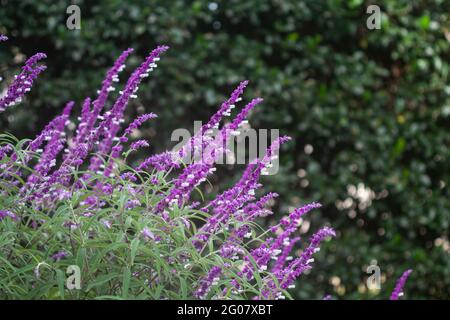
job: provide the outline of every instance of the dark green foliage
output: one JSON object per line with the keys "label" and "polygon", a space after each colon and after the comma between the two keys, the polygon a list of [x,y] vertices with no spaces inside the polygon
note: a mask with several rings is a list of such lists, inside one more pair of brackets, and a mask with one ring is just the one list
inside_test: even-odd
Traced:
{"label": "dark green foliage", "polygon": [[[0,124],[22,138],[37,132],[71,99],[80,104],[85,96],[94,96],[107,69],[122,50],[133,46],[141,57],[158,42],[171,46],[151,81],[140,89],[140,99],[135,103],[131,117],[146,110],[160,114],[155,128],[145,134],[149,136],[156,152],[166,146],[172,130],[181,127],[192,128],[194,119],[207,119],[239,80],[248,79],[253,82],[245,96],[262,96],[266,101],[251,118],[252,125],[262,128],[278,128],[295,139],[281,154],[282,169],[279,174],[265,179],[266,189],[281,193],[283,202],[295,205],[314,199],[325,205],[311,222],[314,229],[324,222],[330,222],[340,233],[326,252],[326,257],[298,287],[297,297],[318,298],[325,291],[342,298],[359,298],[358,287],[365,283],[367,265],[376,260],[389,281],[382,285],[382,292],[393,286],[392,280],[408,268],[414,268],[407,290],[409,298],[449,298],[450,253],[448,238],[450,207],[450,106],[449,63],[450,47],[449,2],[444,0],[422,1],[397,0],[377,1],[383,13],[381,30],[367,30],[365,8],[373,2],[358,0],[218,1],[216,10],[205,1],[97,1],[78,1],[82,14],[82,30],[70,32],[65,26],[67,1],[0,0],[0,32],[9,35],[10,41],[2,45],[0,53],[0,69],[5,79],[18,65],[4,65],[20,54],[28,56],[37,51],[46,52],[48,69],[38,80],[25,102],[2,115]],[[311,154],[304,153],[306,144],[314,147]],[[376,197],[367,203],[366,195]]]}

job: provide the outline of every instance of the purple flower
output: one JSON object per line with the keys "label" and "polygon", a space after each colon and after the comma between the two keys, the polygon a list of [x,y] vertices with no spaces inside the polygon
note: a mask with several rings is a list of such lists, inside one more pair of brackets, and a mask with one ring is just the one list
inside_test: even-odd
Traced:
{"label": "purple flower", "polygon": [[174,186],[170,191],[168,195],[157,204],[156,208],[156,212],[161,212],[167,207],[171,207],[175,205],[181,206],[181,205],[188,200],[191,193],[193,189],[206,180],[207,175],[211,172],[211,168],[209,164],[194,163],[186,167],[183,171],[175,181]]}
{"label": "purple flower", "polygon": [[[98,142],[101,155],[92,157],[90,168],[92,172],[98,173],[98,168],[103,165],[103,161],[101,157],[107,158],[107,151],[111,149],[111,158],[116,158],[120,156],[121,146],[117,145],[112,147],[112,143],[119,128],[119,124],[123,119],[113,112],[120,108],[119,112],[121,115],[131,93],[121,96],[116,102],[112,110],[105,112],[104,116],[100,116],[100,112],[107,99],[108,93],[112,91],[111,83],[118,81],[118,73],[123,70],[125,60],[132,51],[132,49],[127,49],[119,58],[108,72],[107,76],[104,81],[98,97],[92,104],[93,108],[90,111],[90,99],[86,99],[84,103],[79,125],[75,137],[63,158],[63,162],[58,169],[55,170],[40,188],[39,195],[32,197],[35,199],[52,190],[54,185],[57,183],[68,186],[70,183],[73,170],[80,166]],[[31,150],[38,150],[38,148],[47,138],[51,133],[52,128],[54,124],[48,126],[45,131],[32,142]],[[136,89],[141,77],[135,72],[127,83],[128,87]],[[103,173],[104,175],[109,176],[114,168],[114,164],[108,163]],[[163,51],[160,46],[151,53],[155,61],[158,54]],[[92,177],[92,173],[88,172],[83,175],[82,180],[87,180]],[[76,182],[75,185],[78,188],[82,187],[84,183]],[[94,128],[97,119],[101,120],[99,126]],[[46,202],[51,203],[53,196]],[[149,58],[144,64],[149,63],[151,59]],[[113,134],[108,134],[112,132],[116,132]]]}
{"label": "purple flower", "polygon": [[14,148],[10,145],[9,144],[1,147],[0,148],[0,160],[1,160],[11,152],[12,152]]}
{"label": "purple flower", "polygon": [[90,108],[91,100],[88,96],[84,101],[81,113],[80,121],[77,127],[76,132],[73,143],[70,147],[66,156],[64,157],[73,157],[74,151],[80,143],[84,143],[90,130],[89,126],[89,122],[91,119],[92,113],[91,115]]}
{"label": "purple flower", "polygon": [[[144,61],[133,73],[128,80],[124,89],[105,118],[99,125],[95,135],[94,133],[95,140],[99,142],[98,150],[101,155],[107,155],[120,128],[120,121],[123,120],[123,114],[126,106],[131,98],[134,98],[142,79],[148,76],[148,72],[156,66],[155,62],[159,55],[169,48],[166,46],[159,46],[151,52]],[[93,171],[97,171],[101,163],[99,156],[94,156],[91,160],[89,170]],[[104,139],[99,140],[100,136]]]}
{"label": "purple flower", "polygon": [[139,140],[131,144],[130,149],[133,150],[138,150],[139,148],[148,147],[149,145],[147,141],[145,140]]}
{"label": "purple flower", "polygon": [[2,34],[0,34],[0,42],[3,42],[8,40],[8,37]]}
{"label": "purple flower", "polygon": [[282,269],[287,261],[289,261],[288,257],[292,250],[295,244],[299,241],[300,241],[300,237],[295,237],[291,239],[289,237],[288,239],[284,244],[284,248],[283,248],[281,253],[278,257],[274,266],[272,269],[272,272],[276,273]]}
{"label": "purple flower", "polygon": [[413,270],[411,269],[407,269],[397,281],[396,285],[392,293],[391,292],[390,300],[398,300],[399,297],[403,295],[403,288],[409,276],[412,272]]}
{"label": "purple flower", "polygon": [[46,69],[46,67],[41,65],[37,66],[36,67],[36,63],[47,57],[44,53],[37,53],[26,61],[24,66],[22,67],[22,71],[17,75],[12,83],[8,88],[4,97],[0,98],[0,112],[5,111],[7,107],[11,106],[21,101],[21,99],[26,93],[30,91],[34,81],[40,73]]}
{"label": "purple flower", "polygon": [[[280,285],[279,289],[271,277],[264,277],[265,285],[261,292],[261,298],[266,299],[283,299],[284,297],[280,289],[287,289],[293,287],[294,282],[305,270],[310,269],[313,261],[312,256],[315,252],[319,251],[319,247],[321,242],[328,237],[335,236],[334,230],[328,227],[324,227],[312,236],[309,245],[298,258],[289,263],[285,268],[284,263],[287,259],[278,257],[276,264],[272,271],[277,278]],[[251,253],[260,269],[259,272],[266,270],[269,261],[268,257],[278,256],[274,252],[275,250],[283,256],[287,253],[275,248],[279,248],[276,244],[278,239],[274,240],[269,238],[266,242],[257,249],[252,251]],[[240,275],[246,275],[249,280],[253,278],[253,270],[249,259],[247,257],[247,262]],[[294,238],[291,240],[287,236],[283,241],[284,246],[290,246],[298,240]],[[297,211],[290,215],[298,215],[302,208]]]}
{"label": "purple flower", "polygon": [[217,196],[208,206],[214,207],[218,205],[221,205],[227,202],[227,200],[235,198],[239,195],[244,197],[252,194],[255,190],[261,186],[258,182],[258,180],[264,167],[265,167],[269,164],[271,159],[271,155],[279,149],[280,145],[290,140],[290,137],[284,136],[274,141],[271,145],[267,150],[265,156],[261,159],[257,159],[248,165],[239,182],[235,184],[232,188]]}
{"label": "purple flower", "polygon": [[262,98],[255,98],[243,108],[241,112],[236,116],[232,123],[228,126],[227,127],[228,130],[234,130],[238,129],[238,128],[247,117],[249,112],[257,105],[264,101],[263,100]]}
{"label": "purple flower", "polygon": [[[137,168],[137,170],[143,170],[151,166],[152,166],[159,171],[167,171],[170,169],[179,167],[182,158],[188,155],[196,154],[196,152],[201,150],[202,161],[206,153],[206,158],[210,157],[211,152],[211,148],[217,157],[219,154],[213,150],[217,149],[217,144],[211,144],[211,138],[206,133],[213,129],[217,129],[221,120],[225,116],[230,115],[230,111],[236,106],[234,104],[239,100],[248,82],[249,81],[243,81],[233,92],[228,100],[223,103],[219,109],[210,119],[207,124],[203,125],[197,133],[186,143],[184,147],[177,152],[167,151],[160,154],[154,155],[144,160]],[[245,112],[240,116],[242,117],[247,114]],[[225,138],[219,141],[221,144]],[[231,130],[227,130],[224,132],[228,132]]]}
{"label": "purple flower", "polygon": [[114,188],[111,184],[107,183],[105,184],[98,185],[99,189],[106,195],[111,195],[113,193],[114,189]]}
{"label": "purple flower", "polygon": [[217,266],[213,266],[209,272],[208,272],[207,276],[200,280],[200,284],[197,290],[195,291],[194,296],[201,299],[205,298],[208,293],[211,289],[212,286],[216,285],[220,278],[220,274],[222,273],[222,269],[221,268]]}
{"label": "purple flower", "polygon": [[128,200],[126,204],[125,205],[125,209],[130,210],[131,210],[141,205],[140,201],[138,200]]}
{"label": "purple flower", "polygon": [[199,147],[203,150],[207,145],[210,139],[207,139],[207,132],[213,129],[218,129],[220,121],[226,116],[229,116],[231,111],[235,106],[235,104],[240,100],[244,90],[248,83],[247,80],[240,83],[238,87],[234,90],[229,98],[225,101],[222,104],[218,111],[209,119],[208,123],[202,126],[198,133],[193,137],[190,140],[180,151],[179,156],[183,157],[193,151],[196,152],[195,148]]}
{"label": "purple flower", "polygon": [[136,170],[140,171],[144,170],[149,167],[154,167],[156,170],[161,171],[166,171],[170,169],[171,168],[178,168],[179,164],[173,159],[173,154],[167,151],[162,153],[154,155],[146,159],[142,162],[136,167]]}
{"label": "purple flower", "polygon": [[10,211],[6,210],[0,210],[0,220],[1,222],[4,218],[8,217],[12,219],[13,220],[18,220],[18,218],[15,214]]}
{"label": "purple flower", "polygon": [[[219,225],[227,223],[231,215],[239,211],[243,206],[245,204],[255,199],[254,195],[256,190],[261,186],[258,181],[262,171],[270,162],[272,154],[279,149],[280,145],[285,142],[290,140],[290,138],[285,136],[275,140],[267,150],[263,159],[257,159],[248,165],[240,180],[231,188],[219,195],[204,208],[203,209],[213,208],[213,213],[204,225],[199,229],[197,237],[199,239],[194,240],[194,244],[199,250],[202,246],[202,242],[206,241],[210,235],[214,233]],[[250,221],[256,217],[249,217],[248,221]]]}
{"label": "purple flower", "polygon": [[221,254],[222,257],[234,260],[236,260],[239,258],[238,256],[243,254],[244,253],[243,249],[236,245],[232,243],[225,243],[225,244],[221,246],[220,250]]}
{"label": "purple flower", "polygon": [[150,119],[153,119],[157,117],[157,115],[153,113],[149,113],[140,116],[133,121],[127,128],[124,132],[123,136],[120,139],[121,142],[125,142],[129,139],[125,136],[131,135],[132,131],[138,128],[145,122]]}
{"label": "purple flower", "polygon": [[311,237],[310,243],[308,247],[303,251],[299,258],[296,259],[292,262],[284,269],[278,274],[282,289],[285,289],[294,282],[296,278],[302,274],[306,270],[311,268],[311,264],[315,261],[312,258],[313,254],[320,250],[319,246],[322,241],[329,237],[333,237],[336,235],[334,229],[327,227],[323,227]]}
{"label": "purple flower", "polygon": [[102,87],[98,94],[97,99],[93,103],[93,109],[92,116],[88,124],[88,128],[92,128],[92,126],[95,122],[99,114],[105,103],[110,92],[112,91],[111,88],[112,83],[118,81],[118,74],[125,69],[125,62],[128,57],[135,49],[129,48],[123,52],[115,62],[112,68],[108,71],[106,76],[102,84]]}
{"label": "purple flower", "polygon": [[240,96],[242,95],[245,88],[250,81],[246,80],[241,82],[237,88],[233,91],[229,99],[222,103],[222,104],[218,111],[212,116],[207,124],[206,124],[202,133],[207,130],[213,128],[217,126],[224,116],[227,116],[234,107],[234,104],[240,100]]}
{"label": "purple flower", "polygon": [[88,196],[85,200],[80,203],[82,205],[86,205],[91,208],[98,204],[98,198],[95,196]]}
{"label": "purple flower", "polygon": [[36,138],[30,142],[29,146],[29,150],[33,152],[37,152],[43,143],[49,139],[52,133],[54,128],[60,120],[61,116],[62,115],[59,115],[49,122]]}
{"label": "purple flower", "polygon": [[132,182],[136,182],[137,180],[137,178],[135,174],[131,172],[126,172],[122,174],[121,177],[123,180],[127,180]]}
{"label": "purple flower", "polygon": [[52,259],[56,262],[59,261],[68,256],[68,253],[64,251],[59,251],[61,252],[58,252],[52,255],[51,258]]}
{"label": "purple flower", "polygon": [[151,240],[155,240],[156,237],[155,236],[153,232],[151,231],[146,227],[144,227],[141,233],[144,238],[148,240],[151,239]]}
{"label": "purple flower", "polygon": [[[63,177],[65,176],[71,167],[77,167],[82,164],[84,160],[92,149],[97,139],[99,138],[101,130],[107,130],[101,126],[97,128],[93,128],[99,116],[101,119],[100,113],[104,105],[111,90],[111,84],[116,81],[118,81],[118,74],[123,70],[125,66],[124,64],[127,57],[132,53],[133,49],[129,48],[128,50],[124,51],[116,61],[113,66],[108,72],[102,84],[102,88],[98,93],[98,98],[92,103],[93,105],[92,111],[90,111],[90,99],[86,97],[81,116],[73,146],[69,149],[69,155],[65,157],[64,162],[58,171],[54,175],[54,180],[64,180],[63,183],[67,183],[68,179]],[[95,163],[97,166],[101,166],[101,159],[95,157],[90,161]],[[90,176],[87,172],[83,177],[84,180],[88,179]]]}
{"label": "purple flower", "polygon": [[70,114],[70,112],[73,108],[74,102],[69,102],[64,109],[62,115],[58,117],[54,123],[49,136],[44,139],[48,141],[45,148],[40,157],[38,164],[34,168],[41,178],[42,177],[46,176],[51,169],[56,166],[56,159],[59,153],[63,148],[65,141],[65,133],[63,132]]}

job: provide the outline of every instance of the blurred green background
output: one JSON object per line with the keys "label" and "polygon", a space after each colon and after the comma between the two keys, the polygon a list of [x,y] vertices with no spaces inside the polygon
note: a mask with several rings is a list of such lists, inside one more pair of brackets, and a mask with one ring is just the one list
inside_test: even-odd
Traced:
{"label": "blurred green background", "polygon": [[[264,179],[266,190],[281,193],[276,210],[283,213],[306,202],[320,201],[325,207],[312,213],[302,229],[308,235],[323,224],[330,224],[338,230],[338,238],[328,243],[318,256],[313,271],[301,278],[295,293],[297,298],[322,298],[325,292],[339,299],[387,298],[398,276],[407,268],[415,269],[406,287],[406,297],[417,299],[450,299],[450,249],[449,238],[450,196],[450,99],[449,68],[450,46],[449,1],[441,0],[418,1],[308,0],[148,1],[71,1],[0,0],[0,31],[11,38],[0,47],[0,68],[3,78],[10,79],[25,58],[38,51],[47,52],[46,69],[22,104],[14,107],[0,116],[0,126],[22,138],[31,137],[61,110],[66,101],[75,100],[79,107],[86,96],[94,97],[106,71],[123,49],[134,47],[136,53],[127,65],[134,66],[157,44],[164,43],[170,46],[152,77],[141,86],[139,97],[128,108],[128,119],[147,111],[157,112],[159,118],[145,126],[142,134],[151,140],[153,153],[168,148],[172,130],[182,127],[192,129],[194,120],[206,120],[240,81],[248,78],[251,82],[244,99],[261,96],[266,100],[251,116],[250,121],[255,128],[276,128],[295,139],[281,151],[281,172]],[[382,283],[381,292],[368,292],[365,286],[366,267],[375,262],[381,267]],[[66,9],[73,2],[81,7],[81,30],[71,31],[66,28]],[[368,30],[366,7],[371,4],[379,5],[382,12],[381,30]],[[221,189],[232,183],[241,169],[224,167],[214,181]]]}

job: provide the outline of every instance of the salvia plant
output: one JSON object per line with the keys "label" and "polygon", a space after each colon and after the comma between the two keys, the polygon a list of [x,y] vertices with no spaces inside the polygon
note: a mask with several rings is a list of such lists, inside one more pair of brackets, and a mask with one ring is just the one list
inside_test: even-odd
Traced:
{"label": "salvia plant", "polygon": [[[120,298],[151,299],[290,299],[289,289],[294,288],[298,278],[313,266],[315,254],[323,241],[335,236],[335,230],[326,226],[320,229],[301,245],[297,230],[304,216],[321,204],[311,203],[294,210],[266,231],[258,222],[259,218],[272,214],[271,205],[277,193],[259,194],[262,186],[258,180],[276,157],[282,144],[289,141],[290,137],[281,137],[273,141],[263,157],[251,161],[236,184],[210,201],[194,201],[194,193],[201,193],[199,188],[216,169],[217,160],[227,152],[224,142],[242,126],[248,114],[263,99],[257,98],[244,105],[233,119],[224,121],[241,100],[247,81],[243,81],[210,119],[183,148],[150,156],[134,166],[128,159],[129,155],[139,149],[148,147],[150,141],[133,139],[133,132],[158,116],[152,113],[143,114],[129,124],[124,124],[124,112],[129,101],[136,98],[140,84],[157,67],[157,63],[167,46],[157,46],[131,74],[123,88],[119,89],[119,75],[125,68],[125,61],[133,50],[125,50],[107,73],[96,98],[84,100],[78,120],[74,123],[72,113],[75,103],[71,102],[33,139],[19,140],[7,133],[0,134],[0,298],[7,299],[109,299]],[[3,93],[0,102],[0,111],[4,111],[21,101],[45,66],[39,64],[46,54],[38,53],[27,60],[21,71]],[[74,266],[79,268],[81,277],[77,289],[69,288],[66,271]],[[409,269],[399,280],[390,299],[398,299],[409,273]],[[198,155],[188,162],[183,161],[185,155],[192,152]],[[116,90],[114,102],[109,106],[108,98]],[[8,39],[1,36],[0,42]]]}

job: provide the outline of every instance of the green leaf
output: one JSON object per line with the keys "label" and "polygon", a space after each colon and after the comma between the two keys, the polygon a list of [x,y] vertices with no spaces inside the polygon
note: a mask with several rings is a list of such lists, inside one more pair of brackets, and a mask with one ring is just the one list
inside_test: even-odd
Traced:
{"label": "green leaf", "polygon": [[139,247],[140,242],[139,238],[134,238],[131,243],[131,253],[130,251],[131,260],[130,264],[133,265],[136,254]]}
{"label": "green leaf", "polygon": [[59,292],[61,299],[64,299],[65,295],[65,275],[63,271],[58,269],[56,271],[57,281]]}
{"label": "green leaf", "polygon": [[96,278],[95,281],[91,282],[87,287],[86,291],[90,291],[91,289],[95,287],[99,287],[111,280],[117,277],[120,277],[120,274],[116,273],[109,273],[111,274],[102,275]]}
{"label": "green leaf", "polygon": [[130,285],[131,277],[131,272],[129,268],[125,268],[123,274],[123,281],[122,292],[122,296],[123,298],[127,298]]}

